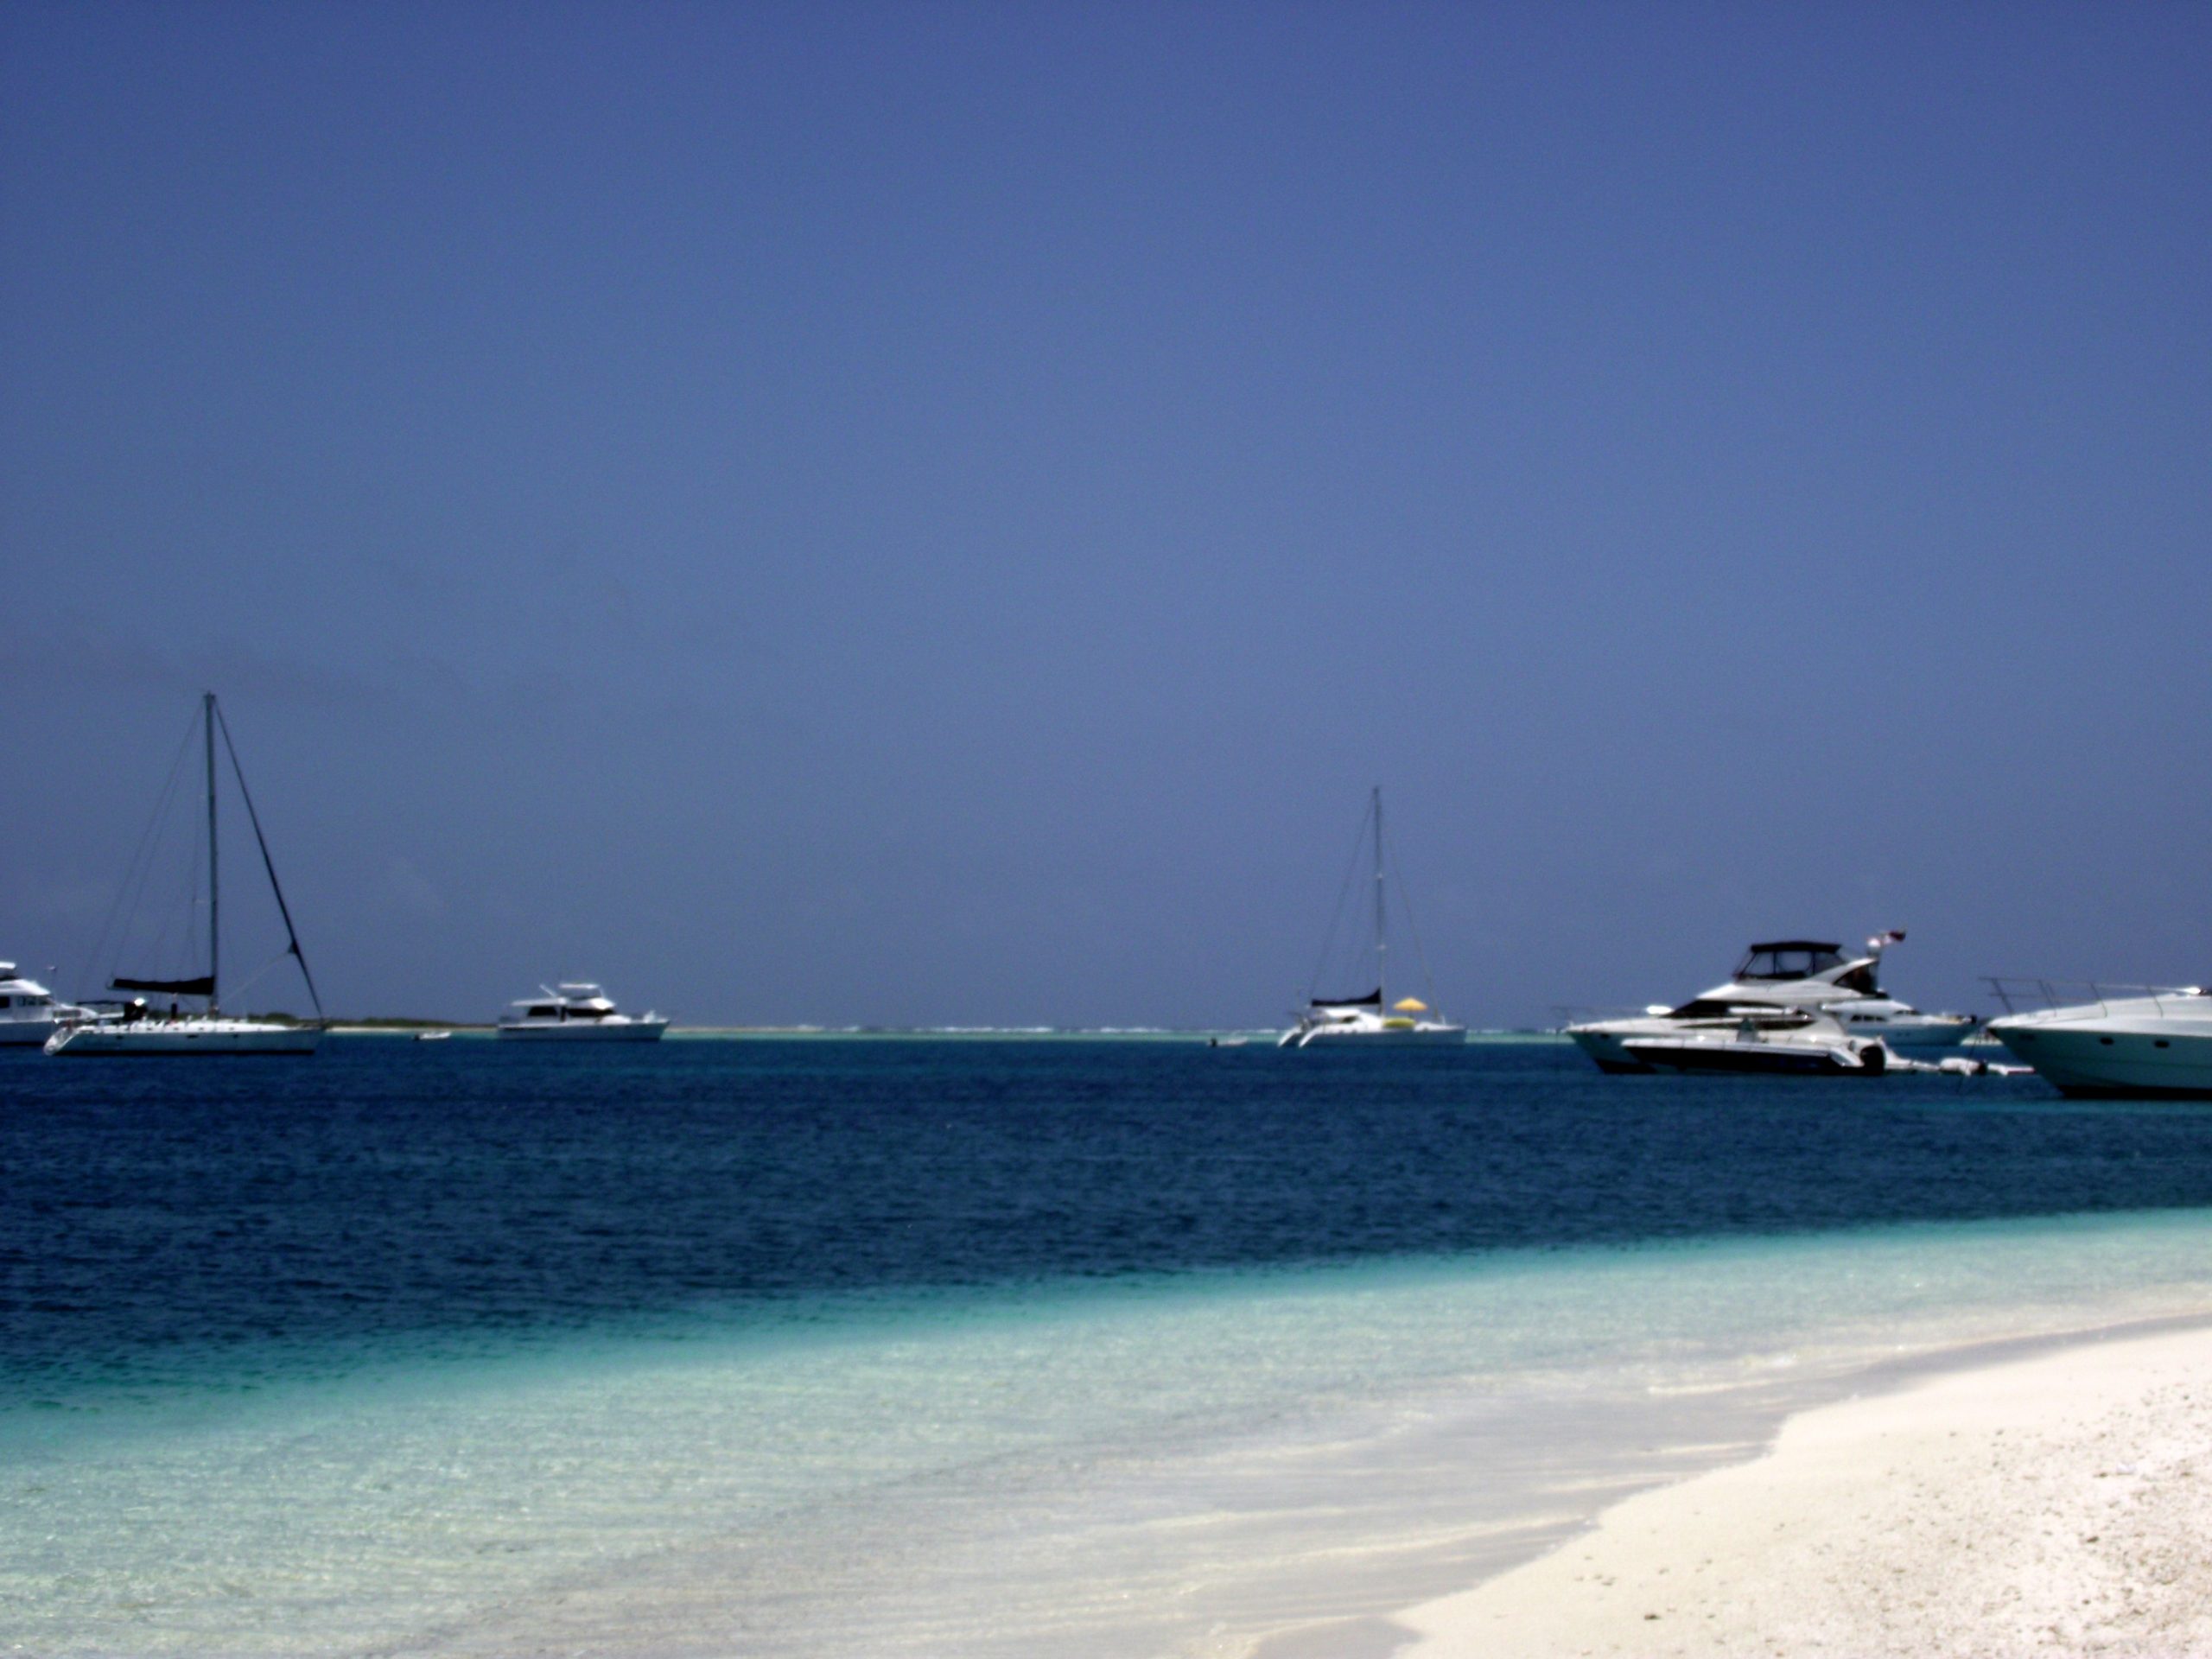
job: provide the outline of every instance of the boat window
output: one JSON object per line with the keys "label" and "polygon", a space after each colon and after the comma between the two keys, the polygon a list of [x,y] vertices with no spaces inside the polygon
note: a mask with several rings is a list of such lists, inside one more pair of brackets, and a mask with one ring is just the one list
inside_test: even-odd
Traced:
{"label": "boat window", "polygon": [[603,1018],[607,1011],[587,1006],[569,1007],[567,1011],[569,1019],[594,1020]]}
{"label": "boat window", "polygon": [[5,1009],[12,1007],[12,999],[6,995],[0,995],[0,1009]]}
{"label": "boat window", "polygon": [[1697,998],[1669,1011],[1661,1017],[1669,1020],[1739,1020],[1745,1017],[1765,1019],[1787,1015],[1794,1019],[1802,1017],[1783,1005],[1760,1002],[1741,997],[1726,1000]]}
{"label": "boat window", "polygon": [[560,1010],[554,1005],[535,1005],[526,1008],[526,1016],[531,1018],[551,1019],[559,1017]]}
{"label": "boat window", "polygon": [[1755,949],[1750,952],[1735,976],[1740,981],[1788,981],[1802,979],[1840,966],[1845,959],[1832,948],[1793,945]]}
{"label": "boat window", "polygon": [[1854,969],[1838,976],[1834,982],[1841,988],[1867,995],[1881,995],[1871,965]]}
{"label": "boat window", "polygon": [[1737,1005],[1731,1002],[1699,998],[1691,1001],[1671,1010],[1665,1017],[1670,1019],[1704,1019],[1726,1017],[1733,1012]]}

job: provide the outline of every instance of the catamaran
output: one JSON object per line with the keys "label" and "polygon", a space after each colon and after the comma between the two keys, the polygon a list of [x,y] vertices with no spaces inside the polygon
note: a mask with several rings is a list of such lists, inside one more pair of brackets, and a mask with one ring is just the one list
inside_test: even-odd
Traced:
{"label": "catamaran", "polygon": [[[232,741],[213,692],[202,698],[205,753],[208,927],[206,974],[175,978],[116,976],[110,988],[135,995],[117,1012],[56,1031],[45,1045],[47,1053],[59,1056],[312,1055],[321,1039],[323,1013]],[[220,1010],[220,890],[219,867],[217,736],[220,733],[288,937],[288,954],[296,961],[316,1014],[316,1023],[292,1023],[225,1016]],[[170,998],[166,1014],[147,1004],[146,996]],[[201,1000],[201,1011],[183,1010],[181,999]]]}
{"label": "catamaran", "polygon": [[1373,946],[1376,968],[1376,989],[1363,995],[1332,998],[1313,995],[1294,1026],[1278,1039],[1278,1047],[1303,1049],[1320,1046],[1350,1045],[1359,1048],[1463,1044],[1466,1029],[1435,1016],[1428,1002],[1409,995],[1388,1002],[1387,870],[1380,786],[1372,791],[1368,817],[1373,830],[1374,867]]}

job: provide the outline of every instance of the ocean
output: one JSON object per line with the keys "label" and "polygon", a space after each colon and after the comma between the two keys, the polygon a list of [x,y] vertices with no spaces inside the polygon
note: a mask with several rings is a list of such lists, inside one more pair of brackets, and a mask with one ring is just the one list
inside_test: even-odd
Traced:
{"label": "ocean", "polygon": [[702,1038],[597,1049],[334,1036],[314,1061],[0,1061],[0,1650],[40,1655],[1023,1656],[1336,1659],[1389,1650],[1390,1610],[1473,1581],[1563,1537],[1619,1495],[1754,1451],[1783,1414],[1948,1350],[2212,1311],[2212,1110],[2066,1102],[2033,1078],[1606,1078],[1555,1041],[1477,1039],[1464,1049],[1354,1056],[1178,1041]]}

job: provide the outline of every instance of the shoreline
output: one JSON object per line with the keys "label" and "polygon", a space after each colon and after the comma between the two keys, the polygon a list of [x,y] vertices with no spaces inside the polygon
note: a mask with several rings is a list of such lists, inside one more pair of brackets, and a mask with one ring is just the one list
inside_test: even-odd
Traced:
{"label": "shoreline", "polygon": [[[232,1467],[285,1460],[276,1487],[259,1479],[220,1506],[226,1555],[260,1562],[276,1605],[292,1585],[355,1586],[352,1540],[433,1513],[446,1541],[412,1565],[446,1614],[392,1617],[379,1586],[324,1644],[505,1658],[556,1649],[662,1658],[742,1649],[766,1659],[960,1651],[986,1659],[1052,1651],[1076,1659],[1150,1653],[1269,1659],[1663,1651],[1640,1626],[1611,1647],[1553,1642],[1517,1619],[1466,1641],[1423,1622],[1436,1609],[1590,1544],[1624,1503],[1686,1489],[1704,1475],[1757,1465],[1796,1423],[1847,1402],[2054,1353],[2212,1331],[2212,1294],[2194,1273],[2183,1293],[2145,1304],[2111,1293],[2005,1310],[1891,1311],[1789,1337],[1780,1326],[1841,1287],[1929,1270],[1931,1239],[1920,1236],[1783,1253],[1708,1248],[1531,1262],[1472,1283],[1455,1274],[1275,1287],[1288,1295],[1122,1299],[1027,1316],[842,1332],[804,1320],[817,1344],[607,1349],[583,1366],[517,1367],[308,1386],[289,1408],[263,1377],[254,1409],[194,1426],[188,1411],[132,1448],[98,1421],[65,1482],[38,1472],[42,1511],[134,1516],[127,1532],[49,1520],[48,1536],[116,1539],[104,1571],[193,1637],[162,1651],[296,1652],[319,1604],[253,1624],[198,1570],[213,1449]],[[1478,1382],[1418,1366],[1395,1387],[1326,1364],[1294,1395],[1224,1402],[1217,1382],[1167,1362],[1198,1351],[1264,1363],[1290,1346],[1338,1353],[1549,1309],[1536,1324],[1556,1332],[1568,1291],[1607,1329],[1611,1310],[1679,1297],[1686,1309],[1732,1308],[1735,1337],[1662,1318],[1644,1331],[1643,1357],[1499,1353]],[[828,1429],[872,1478],[794,1487],[765,1510],[757,1425],[772,1414],[798,1445]],[[919,1370],[961,1385],[917,1398],[983,1403],[934,1419],[963,1445],[855,1446],[849,1427],[912,1385]],[[2104,1248],[2073,1228],[1979,1251],[1963,1281],[2028,1289],[2039,1262],[2093,1266]],[[1166,1417],[1118,1412],[1071,1433],[1059,1406],[1104,1351],[1153,1405],[1185,1389]],[[51,1652],[113,1653],[113,1621],[61,1602]],[[2004,1652],[1957,1643],[1866,1644],[1828,1652]],[[1040,1380],[1026,1399],[977,1384],[1017,1375]],[[1712,1349],[1686,1366],[1667,1352],[1685,1336]],[[959,1634],[935,1649],[909,1640],[915,1629]],[[450,1485],[454,1447],[467,1447],[470,1479]],[[51,1570],[85,1573],[82,1543]],[[148,1568],[137,1537],[166,1541]]]}
{"label": "shoreline", "polygon": [[[1400,1659],[1459,1659],[1463,1656],[1969,1653],[1986,1656],[2079,1650],[2146,1656],[2212,1650],[2212,1562],[2194,1542],[2212,1529],[2212,1311],[1914,1356],[1870,1370],[1848,1397],[1792,1413],[1762,1454],[1623,1499],[1565,1543],[1481,1583],[1375,1620],[1362,1647]],[[1265,1659],[1290,1659],[1306,1649],[1293,1631],[1259,1646]]]}

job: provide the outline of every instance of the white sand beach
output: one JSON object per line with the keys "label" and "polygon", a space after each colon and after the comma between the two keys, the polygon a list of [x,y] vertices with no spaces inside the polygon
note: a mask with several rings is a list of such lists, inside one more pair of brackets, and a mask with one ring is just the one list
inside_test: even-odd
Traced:
{"label": "white sand beach", "polygon": [[1516,1656],[1900,1655],[2180,1655],[2212,1653],[2212,1329],[2087,1340],[2053,1353],[1938,1376],[1891,1393],[1812,1410],[1789,1421],[1767,1456],[1621,1503],[1591,1532],[1514,1572],[1396,1618],[1417,1638],[1398,1651],[1414,1659]]}

